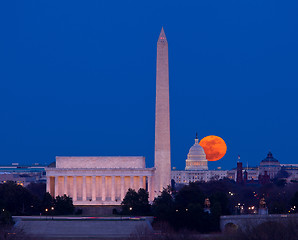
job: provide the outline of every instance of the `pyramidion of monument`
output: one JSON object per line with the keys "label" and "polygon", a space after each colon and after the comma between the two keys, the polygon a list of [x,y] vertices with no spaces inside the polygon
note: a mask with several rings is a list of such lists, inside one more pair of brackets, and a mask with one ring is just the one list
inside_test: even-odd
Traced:
{"label": "pyramidion of monument", "polygon": [[163,27],[162,27],[159,37],[158,41],[163,41],[167,42],[167,40]]}

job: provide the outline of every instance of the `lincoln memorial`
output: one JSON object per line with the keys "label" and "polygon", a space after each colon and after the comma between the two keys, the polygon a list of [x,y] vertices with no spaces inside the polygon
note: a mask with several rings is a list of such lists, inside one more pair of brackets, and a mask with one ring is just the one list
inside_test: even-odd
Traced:
{"label": "lincoln memorial", "polygon": [[65,194],[72,197],[74,205],[120,205],[128,189],[131,188],[137,191],[141,188],[148,190],[149,198],[152,202],[154,195],[153,179],[155,168],[145,168],[145,157],[138,156],[126,157],[56,157],[56,167],[50,167],[46,169],[47,177],[47,191],[53,196],[61,196]]}

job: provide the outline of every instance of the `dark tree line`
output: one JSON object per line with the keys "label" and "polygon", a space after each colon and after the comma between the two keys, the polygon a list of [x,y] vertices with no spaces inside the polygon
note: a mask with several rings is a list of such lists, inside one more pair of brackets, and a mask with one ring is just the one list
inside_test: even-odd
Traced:
{"label": "dark tree line", "polygon": [[[219,191],[215,191],[209,194],[203,192],[198,183],[191,183],[183,188],[178,192],[172,194],[170,189],[165,189],[160,196],[155,199],[152,206],[152,212],[155,217],[157,222],[168,222],[176,231],[183,229],[193,230],[204,233],[209,232],[219,231],[219,220],[221,215],[226,215],[231,214],[228,205],[228,195]],[[206,206],[206,201],[207,197],[211,203],[210,207]]]}
{"label": "dark tree line", "polygon": [[32,183],[26,188],[13,182],[8,182],[0,185],[0,208],[2,212],[7,212],[11,215],[50,215],[73,214],[74,208],[71,198],[65,195],[54,198],[48,193],[44,190],[46,189],[45,184],[41,183]]}
{"label": "dark tree line", "polygon": [[[275,181],[266,185],[250,184],[242,185],[228,179],[205,182],[196,182],[182,187],[177,191],[173,191],[169,188],[164,190],[159,197],[156,197],[151,207],[148,203],[148,194],[144,195],[144,188],[141,193],[147,201],[140,201],[139,193],[130,189],[122,203],[123,214],[132,215],[146,215],[150,214],[154,216],[157,223],[168,223],[173,229],[177,230],[185,229],[198,231],[203,233],[219,231],[219,223],[221,215],[256,213],[261,199],[264,197],[270,214],[295,213],[298,207],[298,185],[294,183],[288,185],[279,181]],[[207,197],[210,203],[210,208],[205,206]]]}

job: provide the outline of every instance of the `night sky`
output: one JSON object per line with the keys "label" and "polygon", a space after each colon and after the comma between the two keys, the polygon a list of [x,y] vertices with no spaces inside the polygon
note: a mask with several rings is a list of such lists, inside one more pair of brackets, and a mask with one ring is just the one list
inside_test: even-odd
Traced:
{"label": "night sky", "polygon": [[0,1],[0,164],[10,164],[15,161],[24,164],[40,163],[48,164],[54,161],[56,156],[99,156],[140,155],[145,156],[147,166],[152,168],[154,160],[154,143],[156,44],[162,25],[165,30],[169,46],[170,99],[172,165],[184,170],[188,149],[193,145],[196,131],[200,139],[210,134],[222,137],[227,145],[227,152],[224,158],[208,166],[212,169],[220,166],[224,169],[235,167],[238,154],[245,165],[256,166],[270,150],[281,163],[297,163],[298,125],[298,1],[251,0],[165,1],[73,1]]}

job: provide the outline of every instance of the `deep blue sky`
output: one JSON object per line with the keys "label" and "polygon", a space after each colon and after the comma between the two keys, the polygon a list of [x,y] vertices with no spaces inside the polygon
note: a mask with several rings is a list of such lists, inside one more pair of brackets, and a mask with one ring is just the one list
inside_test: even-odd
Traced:
{"label": "deep blue sky", "polygon": [[220,166],[226,169],[235,167],[238,153],[245,164],[256,165],[264,158],[269,150],[283,163],[297,163],[298,123],[298,1],[251,0],[165,1],[1,1],[0,10],[0,164],[19,162],[23,164],[53,162],[56,155],[144,155],[148,166],[153,166],[154,156],[154,133],[156,44],[160,30],[164,26],[169,45],[171,126],[172,165],[183,170],[188,150],[194,142],[195,132],[202,138],[208,135],[218,135],[226,141],[228,149],[224,159],[210,165],[210,169]]}

